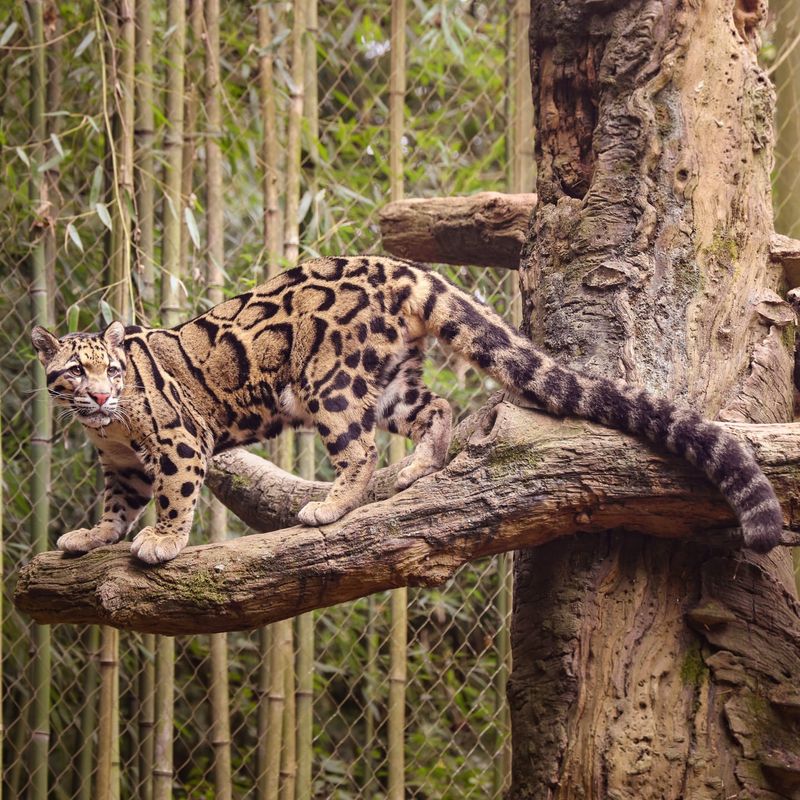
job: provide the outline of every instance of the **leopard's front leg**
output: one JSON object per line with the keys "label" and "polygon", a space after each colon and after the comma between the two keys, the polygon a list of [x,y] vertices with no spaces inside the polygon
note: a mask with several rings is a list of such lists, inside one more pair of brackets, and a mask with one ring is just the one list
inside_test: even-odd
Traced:
{"label": "leopard's front leg", "polygon": [[207,457],[196,440],[183,437],[164,447],[154,457],[155,481],[153,491],[157,515],[156,525],[143,528],[134,538],[131,547],[132,553],[142,561],[151,564],[166,562],[176,557],[187,543],[192,525],[195,508],[206,471]]}
{"label": "leopard's front leg", "polygon": [[76,554],[85,553],[100,546],[114,544],[125,537],[138,518],[151,497],[153,480],[145,471],[132,452],[126,453],[123,459],[119,455],[100,452],[100,460],[104,474],[103,514],[101,520],[91,528],[82,528],[63,534],[57,541],[57,548],[63,551]]}

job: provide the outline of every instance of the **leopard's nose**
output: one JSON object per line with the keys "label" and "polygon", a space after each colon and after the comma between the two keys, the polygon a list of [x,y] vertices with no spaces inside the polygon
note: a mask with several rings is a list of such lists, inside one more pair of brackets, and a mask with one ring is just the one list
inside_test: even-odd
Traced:
{"label": "leopard's nose", "polygon": [[108,399],[110,395],[101,393],[90,393],[90,395],[94,401],[99,405],[97,406],[102,406]]}

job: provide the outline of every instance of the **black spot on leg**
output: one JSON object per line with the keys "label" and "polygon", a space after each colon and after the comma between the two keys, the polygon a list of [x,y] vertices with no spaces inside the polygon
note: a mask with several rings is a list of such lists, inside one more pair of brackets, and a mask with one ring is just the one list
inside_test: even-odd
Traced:
{"label": "black spot on leg", "polygon": [[360,362],[361,354],[359,350],[356,351],[347,356],[344,361],[347,366],[353,369],[357,367]]}
{"label": "black spot on leg", "polygon": [[181,490],[181,496],[188,497],[192,495],[194,491],[194,482],[186,482],[182,483]]}
{"label": "black spot on leg", "polygon": [[352,390],[355,397],[360,398],[365,397],[368,391],[368,386],[366,382],[363,377],[359,376],[353,381]]}
{"label": "black spot on leg", "polygon": [[161,454],[159,461],[161,472],[165,475],[173,475],[177,473],[178,469],[174,462],[165,454]]}
{"label": "black spot on leg", "polygon": [[162,494],[163,495],[159,495],[158,502],[162,509],[166,509],[170,504],[169,498]]}
{"label": "black spot on leg", "polygon": [[187,444],[180,442],[177,446],[177,451],[178,455],[184,458],[193,458],[196,454],[195,450]]}
{"label": "black spot on leg", "polygon": [[323,405],[326,410],[330,412],[341,412],[348,408],[348,400],[342,395],[334,395],[323,400]]}

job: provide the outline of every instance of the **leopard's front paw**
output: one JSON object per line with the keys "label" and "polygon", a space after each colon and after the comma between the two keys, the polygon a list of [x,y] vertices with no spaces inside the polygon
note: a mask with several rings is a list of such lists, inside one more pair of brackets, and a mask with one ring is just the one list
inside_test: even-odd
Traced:
{"label": "leopard's front paw", "polygon": [[174,559],[186,545],[188,540],[188,534],[164,533],[159,533],[156,528],[149,526],[142,529],[134,538],[131,545],[131,552],[140,560],[149,564],[158,564]]}
{"label": "leopard's front paw", "polygon": [[101,546],[113,544],[119,539],[114,534],[99,528],[92,528],[90,529],[82,528],[63,534],[57,541],[57,548],[62,551],[75,554],[82,554]]}
{"label": "leopard's front paw", "polygon": [[298,513],[298,518],[301,523],[312,526],[317,525],[324,525],[336,521],[346,514],[351,509],[339,503],[327,501],[322,502],[318,501],[313,501],[306,504]]}

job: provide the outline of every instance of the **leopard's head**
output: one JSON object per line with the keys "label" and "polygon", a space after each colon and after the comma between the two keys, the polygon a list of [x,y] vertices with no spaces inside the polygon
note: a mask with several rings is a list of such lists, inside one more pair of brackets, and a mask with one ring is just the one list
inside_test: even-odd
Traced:
{"label": "leopard's head", "polygon": [[125,327],[120,321],[114,321],[100,334],[71,334],[58,338],[41,326],[35,326],[32,331],[32,342],[46,373],[48,391],[56,403],[69,408],[83,425],[93,428],[101,428],[122,417],[121,396],[124,386],[126,359],[124,347]]}

